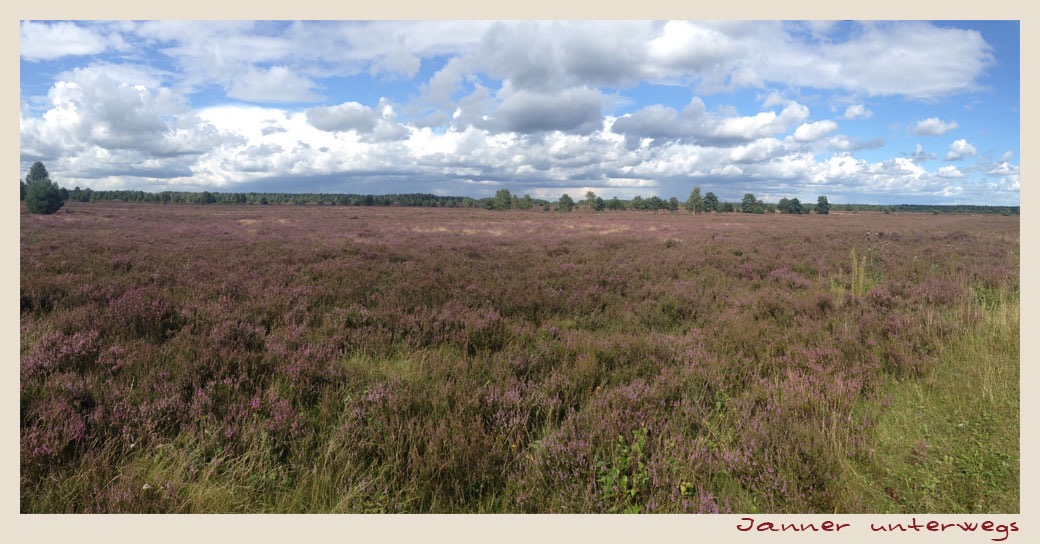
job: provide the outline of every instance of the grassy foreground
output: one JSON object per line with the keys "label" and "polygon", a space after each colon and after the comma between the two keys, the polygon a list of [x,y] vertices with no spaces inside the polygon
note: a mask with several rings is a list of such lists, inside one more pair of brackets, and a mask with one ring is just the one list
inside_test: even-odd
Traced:
{"label": "grassy foreground", "polygon": [[939,512],[946,513],[1017,512],[1019,491],[1018,298],[1019,218],[917,214],[802,216],[506,212],[291,206],[178,206],[72,203],[54,216],[21,216],[21,510],[25,512]]}
{"label": "grassy foreground", "polygon": [[847,466],[848,502],[839,506],[842,510],[886,513],[909,512],[953,512],[1000,513],[1019,512],[1019,412],[1019,303],[1017,297],[1003,292],[980,294],[949,315],[934,318],[951,320],[954,333],[935,355],[941,363],[922,380],[906,381],[888,378],[882,387],[891,397],[887,411],[879,418],[870,441],[871,455],[864,461]]}

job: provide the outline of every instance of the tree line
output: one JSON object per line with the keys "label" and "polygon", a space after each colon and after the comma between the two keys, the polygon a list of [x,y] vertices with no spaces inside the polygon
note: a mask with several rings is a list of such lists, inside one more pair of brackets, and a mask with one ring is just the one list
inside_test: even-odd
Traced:
{"label": "tree line", "polygon": [[76,188],[69,190],[52,181],[42,162],[35,162],[25,180],[20,180],[21,197],[31,213],[54,213],[68,200],[79,202],[99,202],[106,201],[216,205],[222,204],[368,206],[476,208],[494,210],[533,210],[569,212],[578,209],[597,212],[630,210],[675,212],[681,209],[694,213],[741,213],[826,214],[832,211],[856,212],[863,211],[885,212],[982,213],[1020,214],[1019,206],[941,205],[910,205],[830,204],[826,196],[820,195],[815,204],[803,203],[797,198],[781,198],[778,203],[766,203],[749,193],[745,194],[740,202],[721,201],[712,191],[701,194],[701,187],[694,187],[686,201],[682,202],[675,197],[665,199],[658,196],[604,199],[589,190],[579,202],[564,192],[556,201],[516,195],[507,189],[499,189],[493,197],[476,198],[419,193],[374,195],[367,194],[176,191],[149,192],[138,190],[97,190]]}

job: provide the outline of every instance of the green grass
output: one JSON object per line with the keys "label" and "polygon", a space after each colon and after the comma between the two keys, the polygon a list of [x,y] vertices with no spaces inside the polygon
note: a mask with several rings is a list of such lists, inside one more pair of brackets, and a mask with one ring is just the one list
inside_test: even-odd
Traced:
{"label": "green grass", "polygon": [[961,322],[957,332],[938,351],[939,366],[921,380],[903,380],[889,376],[880,388],[882,397],[890,398],[890,406],[879,418],[863,459],[850,461],[846,466],[847,499],[841,510],[885,513],[923,512],[1019,513],[1019,302],[1017,294],[1002,293],[997,299],[991,291],[983,304],[968,301],[953,315],[935,317]]}
{"label": "green grass", "polygon": [[873,286],[878,283],[877,278],[868,274],[868,256],[858,256],[855,246],[850,251],[851,267],[847,278],[843,273],[839,273],[829,278],[830,284],[830,291],[837,305],[843,305],[846,293],[856,299],[863,299]]}

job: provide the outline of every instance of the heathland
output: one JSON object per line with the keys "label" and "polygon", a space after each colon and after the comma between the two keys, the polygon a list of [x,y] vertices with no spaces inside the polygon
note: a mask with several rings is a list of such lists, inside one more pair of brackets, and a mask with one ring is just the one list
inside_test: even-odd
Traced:
{"label": "heathland", "polygon": [[211,206],[69,202],[55,215],[21,215],[20,503],[22,512],[854,512],[1011,513],[1019,512],[1019,219],[997,215],[882,213],[816,215],[510,211],[277,205]]}

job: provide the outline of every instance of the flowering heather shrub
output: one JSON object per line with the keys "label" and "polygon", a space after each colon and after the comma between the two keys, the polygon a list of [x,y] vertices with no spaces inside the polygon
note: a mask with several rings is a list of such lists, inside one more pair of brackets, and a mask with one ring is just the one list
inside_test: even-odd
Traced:
{"label": "flowering heather shrub", "polygon": [[935,279],[927,279],[914,286],[911,290],[911,296],[930,305],[942,305],[949,304],[959,299],[964,294],[964,290],[963,286],[947,281]]}
{"label": "flowering heather shrub", "polygon": [[275,450],[280,459],[285,459],[293,446],[293,442],[304,433],[305,428],[301,418],[288,399],[281,397],[278,393],[269,392],[265,400],[264,408],[265,416],[264,427],[271,439]]}
{"label": "flowering heather shrub", "polygon": [[114,271],[123,272],[129,272],[133,267],[133,262],[132,258],[126,255],[117,255],[110,260],[110,266]]}
{"label": "flowering heather shrub", "polygon": [[28,382],[58,371],[85,371],[97,363],[101,345],[99,340],[100,336],[96,330],[89,330],[81,332],[68,334],[58,331],[42,338],[31,354],[22,357],[21,376],[23,382]]}
{"label": "flowering heather shrub", "polygon": [[[728,471],[750,488],[759,490],[767,509],[773,511],[818,511],[835,498],[831,475],[838,471],[838,455],[833,446],[835,440],[851,449],[839,453],[854,455],[867,423],[854,417],[854,408],[864,392],[864,377],[847,374],[824,363],[812,363],[813,354],[804,354],[809,356],[803,364],[811,367],[803,370],[789,369],[773,379],[763,379],[752,389],[753,393],[734,400],[730,405],[736,415],[737,432],[741,442],[722,454],[721,458]],[[838,436],[829,435],[828,429],[839,429],[842,434]],[[829,349],[828,356],[837,353]]]}
{"label": "flowering heather shrub", "polygon": [[[209,509],[219,509],[369,512],[625,512],[834,511],[840,503],[842,466],[865,456],[876,416],[884,410],[877,393],[890,375],[914,381],[934,371],[941,343],[957,334],[954,317],[977,315],[1018,294],[1018,219],[900,214],[805,216],[611,213],[562,214],[510,211],[272,206],[177,206],[69,203],[68,222],[23,221],[21,236],[21,490],[23,511],[144,512],[207,510],[190,500],[197,489],[236,489],[236,498]],[[855,248],[860,292],[855,291],[850,256]],[[56,480],[70,487],[50,493]]]}
{"label": "flowering heather shrub", "polygon": [[22,410],[21,458],[23,470],[31,474],[40,472],[49,464],[63,462],[74,456],[85,444],[89,435],[90,420],[97,410],[97,399],[83,378],[71,371],[49,376],[42,385],[44,393],[27,405],[23,403]]}
{"label": "flowering heather shrub", "polygon": [[[433,391],[420,391],[416,386],[397,379],[373,384],[349,411],[349,417],[338,433],[343,444],[348,445],[351,460],[360,466],[389,468],[394,477],[403,481],[422,481],[422,501],[448,509],[462,497],[471,499],[502,488],[504,481],[503,467],[518,454],[526,428],[518,391],[505,391],[501,399],[496,391],[473,391],[474,381],[461,378],[462,385],[438,380]],[[496,427],[498,423],[514,425],[507,428]]]}
{"label": "flowering heather shrub", "polygon": [[114,450],[129,452],[146,441],[150,433],[154,432],[142,418],[141,407],[138,402],[141,397],[130,385],[106,379],[98,388],[97,406],[91,414],[90,427],[92,441],[105,442]]}
{"label": "flowering heather shrub", "polygon": [[266,333],[262,327],[236,320],[229,320],[216,323],[211,330],[210,335],[214,343],[232,351],[262,351],[265,346],[264,338]]}
{"label": "flowering heather shrub", "polygon": [[1009,284],[1017,285],[1019,276],[1018,270],[1003,265],[983,264],[974,269],[972,273],[973,280],[979,283],[981,287],[992,289],[1004,287]]}
{"label": "flowering heather shrub", "polygon": [[289,352],[276,353],[276,362],[273,366],[275,375],[284,378],[287,387],[297,399],[313,402],[324,389],[344,379],[345,373],[339,362],[343,355],[342,349],[334,339]]}
{"label": "flowering heather shrub", "polygon": [[176,511],[178,504],[178,489],[176,485],[166,481],[157,481],[153,483],[137,478],[128,482],[121,477],[120,481],[111,483],[103,487],[95,487],[92,493],[92,499],[83,512],[92,514],[119,512],[134,514],[158,514]]}
{"label": "flowering heather shrub", "polygon": [[21,434],[22,465],[29,468],[38,463],[46,463],[67,453],[69,449],[77,446],[86,436],[86,419],[79,411],[72,399],[66,398],[58,398],[41,406],[29,413],[25,419],[28,430]]}
{"label": "flowering heather shrub", "polygon": [[792,289],[805,289],[811,286],[811,282],[800,274],[791,270],[786,267],[781,267],[773,270],[769,274],[769,279],[782,286]]}
{"label": "flowering heather shrub", "polygon": [[516,491],[518,508],[526,512],[536,512],[548,503],[553,511],[571,513],[592,511],[596,485],[596,462],[590,443],[578,437],[561,433],[554,433],[536,443],[532,452],[523,464],[525,473],[520,481],[512,484]]}
{"label": "flowering heather shrub", "polygon": [[521,443],[529,429],[528,425],[530,417],[529,409],[524,397],[527,389],[521,383],[513,381],[506,386],[494,386],[488,385],[481,389],[479,412],[484,415],[483,422],[488,432],[499,437],[510,443],[510,447],[515,450],[518,443]]}
{"label": "flowering heather shrub", "polygon": [[873,286],[868,292],[866,299],[872,305],[878,308],[889,309],[901,307],[905,302],[898,292],[888,285]]}
{"label": "flowering heather shrub", "polygon": [[130,422],[135,424],[138,433],[135,438],[141,441],[155,441],[168,436],[176,436],[182,426],[187,426],[190,422],[187,418],[189,396],[182,384],[173,381],[169,372],[161,369],[152,369],[153,378],[139,386],[144,389],[137,408],[139,416]]}
{"label": "flowering heather shrub", "polygon": [[139,288],[131,288],[107,304],[107,320],[117,328],[115,332],[160,340],[166,338],[180,327],[181,319],[179,314],[165,297],[151,289]]}
{"label": "flowering heather shrub", "polygon": [[455,345],[472,354],[482,351],[499,349],[505,344],[508,335],[501,317],[494,308],[472,309],[457,301],[448,301],[442,306],[435,309],[420,307],[409,315],[404,316],[399,328],[406,337],[414,338],[418,347],[436,346],[447,344]]}
{"label": "flowering heather shrub", "polygon": [[112,345],[99,357],[98,361],[102,367],[112,374],[120,373],[129,363],[125,349],[118,345]]}
{"label": "flowering heather shrub", "polygon": [[22,280],[20,287],[20,307],[23,314],[27,312],[44,313],[50,312],[59,307],[67,296],[67,287],[62,285],[68,282],[68,278],[43,278],[37,279],[33,278]]}

